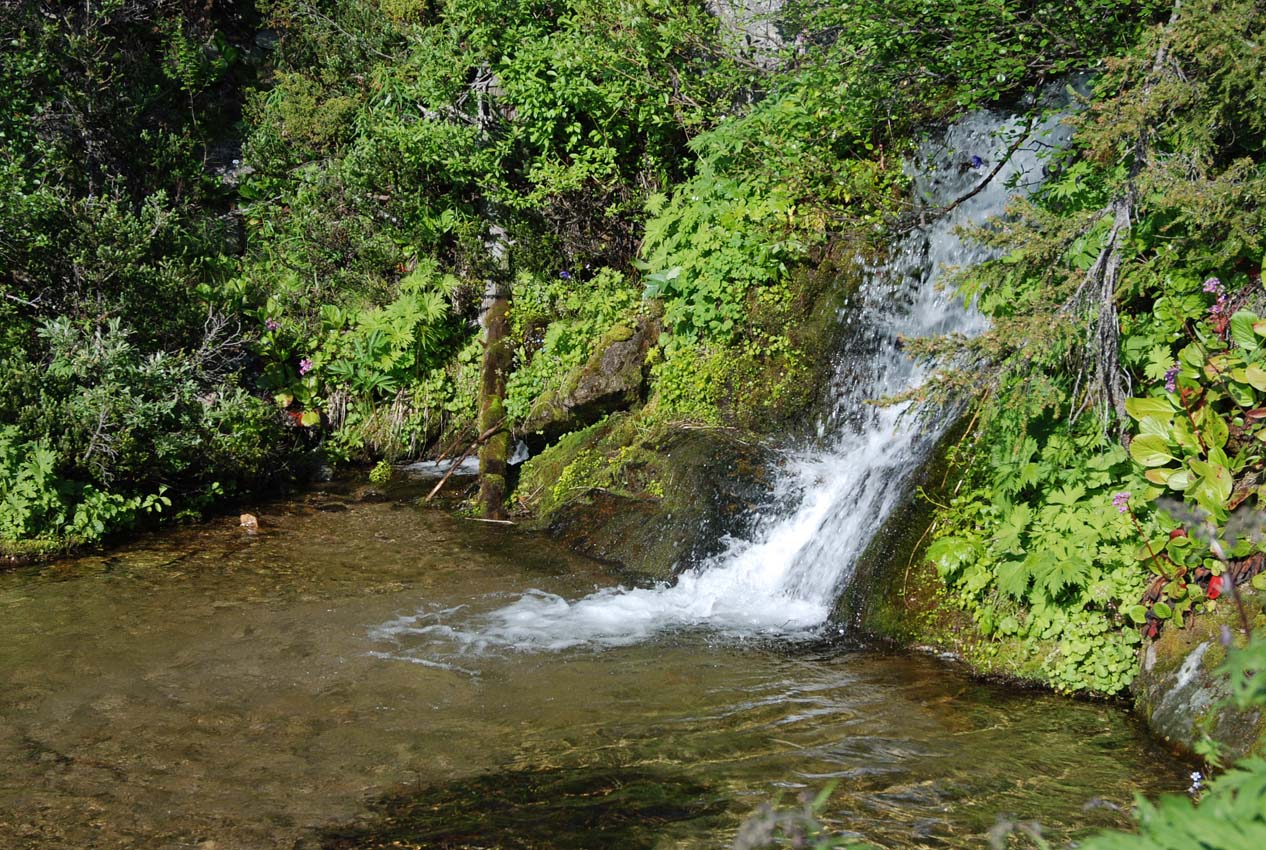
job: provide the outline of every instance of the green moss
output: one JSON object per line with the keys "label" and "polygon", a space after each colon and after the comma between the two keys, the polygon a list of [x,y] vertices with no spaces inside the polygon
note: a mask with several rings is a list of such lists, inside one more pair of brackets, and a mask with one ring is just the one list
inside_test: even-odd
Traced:
{"label": "green moss", "polygon": [[634,336],[635,332],[633,328],[625,324],[617,324],[607,331],[601,338],[595,347],[595,351],[603,351],[611,345],[619,342],[623,342],[630,339]]}
{"label": "green moss", "polygon": [[487,423],[485,427],[493,427],[497,424],[503,422],[505,418],[505,407],[502,398],[494,396],[486,400],[486,411],[485,422]]}
{"label": "green moss", "polygon": [[531,524],[550,530],[579,551],[623,566],[632,578],[667,578],[674,564],[692,560],[716,548],[725,531],[731,531],[769,489],[763,478],[769,460],[756,445],[727,430],[685,429],[666,425],[644,412],[612,415],[603,422],[567,436],[525,464],[516,495],[518,504],[536,514]]}
{"label": "green moss", "polygon": [[30,540],[0,540],[0,567],[4,566],[6,562],[11,565],[19,564],[51,557],[64,553],[67,549],[73,545],[74,541],[56,541],[37,539]]}

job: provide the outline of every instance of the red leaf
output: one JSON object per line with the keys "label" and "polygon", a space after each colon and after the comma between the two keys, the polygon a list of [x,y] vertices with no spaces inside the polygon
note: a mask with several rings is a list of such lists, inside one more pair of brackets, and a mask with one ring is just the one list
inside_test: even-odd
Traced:
{"label": "red leaf", "polygon": [[1220,575],[1211,578],[1206,592],[1207,599],[1216,599],[1221,595],[1223,579]]}

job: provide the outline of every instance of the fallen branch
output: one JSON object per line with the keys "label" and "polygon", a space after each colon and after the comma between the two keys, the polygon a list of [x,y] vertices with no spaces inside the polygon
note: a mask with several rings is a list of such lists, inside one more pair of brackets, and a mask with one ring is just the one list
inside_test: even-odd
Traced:
{"label": "fallen branch", "polygon": [[429,493],[424,501],[429,503],[448,481],[462,464],[476,448],[500,430],[504,422],[504,418],[477,437]]}

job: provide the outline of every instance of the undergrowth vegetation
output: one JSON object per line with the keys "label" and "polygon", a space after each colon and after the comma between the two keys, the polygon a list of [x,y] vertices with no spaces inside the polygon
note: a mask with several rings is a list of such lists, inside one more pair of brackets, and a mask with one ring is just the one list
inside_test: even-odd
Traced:
{"label": "undergrowth vegetation", "polygon": [[[1232,581],[1264,583],[1243,560],[1261,549],[1261,537],[1237,531],[1234,519],[1259,510],[1264,462],[1262,336],[1263,201],[1266,191],[1259,100],[1262,96],[1260,3],[1206,3],[1185,3],[1096,79],[1087,110],[1075,119],[1076,136],[1055,177],[1007,221],[980,237],[1004,249],[1001,259],[962,274],[958,287],[992,319],[992,329],[975,341],[926,341],[923,351],[956,351],[968,368],[946,374],[939,388],[984,391],[972,441],[956,454],[963,483],[937,516],[937,539],[928,550],[955,603],[970,613],[987,641],[977,650],[984,655],[1019,650],[1060,690],[1117,693],[1130,683],[1136,667],[1133,647],[1167,623],[1179,628],[1196,611],[1217,606]],[[1207,518],[1214,532],[1195,533]]]}
{"label": "undergrowth vegetation", "polygon": [[0,546],[28,551],[94,540],[158,513],[195,513],[220,499],[267,486],[292,464],[293,446],[242,370],[250,359],[241,316],[209,306],[199,293],[232,273],[237,240],[225,188],[203,162],[217,157],[222,126],[236,114],[238,90],[253,74],[250,46],[257,20],[248,3],[185,8],[159,0],[124,4],[7,3],[0,10],[0,37],[6,45],[0,63],[0,215]]}

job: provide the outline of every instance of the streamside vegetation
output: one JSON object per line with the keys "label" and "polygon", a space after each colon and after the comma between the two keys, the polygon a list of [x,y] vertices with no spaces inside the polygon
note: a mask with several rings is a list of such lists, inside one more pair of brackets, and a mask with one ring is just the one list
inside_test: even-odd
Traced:
{"label": "streamside vegetation", "polygon": [[[599,0],[271,0],[201,4],[148,0],[78,5],[34,1],[2,9],[0,187],[0,537],[9,553],[94,541],[159,515],[188,516],[295,479],[316,464],[387,460],[479,448],[493,470],[519,437],[544,453],[485,492],[484,512],[540,509],[601,485],[654,501],[665,487],[644,462],[665,433],[683,425],[765,435],[787,430],[810,409],[839,289],[856,257],[877,257],[912,208],[902,161],[928,127],[979,106],[1023,109],[1033,93],[1072,72],[1091,74],[1071,149],[1051,156],[1045,188],[976,236],[1000,248],[1001,259],[963,272],[956,284],[993,322],[978,339],[911,341],[911,350],[951,363],[926,392],[973,399],[972,427],[952,453],[955,488],[938,507],[928,556],[944,582],[944,603],[970,617],[973,654],[1068,690],[1113,694],[1129,686],[1140,641],[1261,582],[1256,532],[1226,530],[1258,501],[1266,433],[1266,298],[1262,294],[1262,10],[1260,2],[1046,2],[1034,4],[793,0],[776,16],[777,39],[755,39],[702,2]],[[563,443],[622,409],[624,418],[570,458]]]}
{"label": "streamside vegetation", "polygon": [[[953,604],[968,612],[983,641],[970,650],[984,663],[1005,654],[1010,667],[1069,691],[1120,692],[1132,682],[1140,640],[1230,603],[1238,587],[1265,590],[1259,501],[1266,468],[1266,373],[1263,368],[1266,296],[1261,279],[1266,168],[1263,163],[1263,18],[1261,4],[1184,2],[1147,31],[1130,51],[1105,63],[1056,176],[1000,226],[979,235],[1004,251],[1000,259],[963,273],[957,284],[992,320],[992,330],[974,341],[927,341],[925,351],[956,351],[968,368],[944,374],[942,388],[965,389],[980,398],[972,434],[954,453],[960,482],[936,516],[936,540],[928,549]],[[1241,604],[1240,628],[1245,633],[1262,622],[1261,602]]]}
{"label": "streamside vegetation", "polygon": [[[812,400],[832,269],[882,249],[885,225],[907,207],[902,159],[923,126],[977,105],[997,103],[1128,48],[1157,13],[1150,4],[1118,0],[967,7],[940,0],[786,3],[769,38],[757,41],[701,0],[264,0],[197,4],[168,0],[67,4],[38,0],[2,8],[0,203],[0,483],[0,538],[9,552],[91,542],[161,515],[194,516],[225,501],[285,484],[319,464],[459,453],[497,423],[509,436],[561,435],[632,404],[643,444],[677,423],[772,433],[797,420]],[[481,303],[490,283],[510,295],[504,394],[480,428]],[[617,389],[584,378],[614,345],[626,354]],[[637,483],[638,494],[655,498],[655,477]],[[511,506],[534,506],[532,493],[513,493]],[[623,481],[620,461],[597,464]]]}

